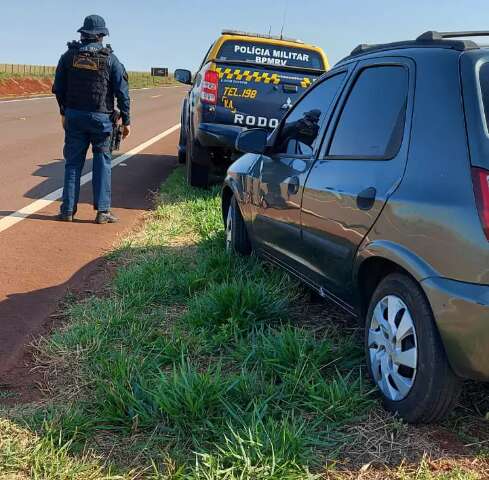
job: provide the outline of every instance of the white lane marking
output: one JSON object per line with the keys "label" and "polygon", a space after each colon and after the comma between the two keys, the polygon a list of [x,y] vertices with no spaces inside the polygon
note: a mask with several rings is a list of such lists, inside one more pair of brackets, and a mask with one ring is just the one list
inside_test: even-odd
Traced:
{"label": "white lane marking", "polygon": [[162,96],[162,94],[158,94],[160,95],[154,95],[149,98],[155,99],[158,98]]}
{"label": "white lane marking", "polygon": [[186,88],[186,85],[181,84],[178,84],[174,85],[164,85],[156,87],[147,87],[135,88],[129,90],[131,91],[140,91],[153,90],[157,90],[173,88]]}
{"label": "white lane marking", "polygon": [[[42,198],[37,200],[17,211],[12,213],[4,218],[0,219],[0,232],[4,231],[35,213],[45,208],[62,197],[63,188],[60,188]],[[113,159],[111,164],[112,168],[128,160],[153,144],[175,132],[180,128],[180,124],[177,124],[172,127],[150,139],[122,155]],[[92,180],[92,172],[89,172],[81,177],[81,186]]]}
{"label": "white lane marking", "polygon": [[14,103],[17,102],[36,101],[46,100],[50,100],[56,98],[53,96],[47,96],[43,97],[35,97],[7,100],[0,100],[0,104]]}
{"label": "white lane marking", "polygon": [[[36,97],[22,98],[7,100],[0,100],[0,104],[14,103],[17,102],[35,101],[50,100],[55,99],[55,96],[51,95],[46,95],[48,96]],[[170,85],[172,86],[156,87],[152,87],[138,88],[130,89],[131,92],[143,91],[148,90],[154,90],[162,88],[166,89],[167,88],[183,88],[185,85]]]}

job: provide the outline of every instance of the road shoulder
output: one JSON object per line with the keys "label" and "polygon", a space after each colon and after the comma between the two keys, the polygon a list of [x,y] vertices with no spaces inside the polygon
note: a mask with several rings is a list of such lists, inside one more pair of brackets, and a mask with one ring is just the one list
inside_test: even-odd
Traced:
{"label": "road shoulder", "polygon": [[82,188],[80,208],[75,223],[61,223],[54,220],[59,208],[58,202],[31,216],[2,233],[0,237],[0,336],[0,382],[6,384],[24,357],[25,345],[49,326],[51,316],[68,291],[80,289],[84,283],[104,262],[104,257],[118,241],[136,226],[153,205],[153,193],[178,162],[174,155],[178,134],[173,133],[115,168],[113,172],[113,210],[120,220],[116,225],[97,225],[93,223],[95,213],[90,205],[91,195],[89,184]]}

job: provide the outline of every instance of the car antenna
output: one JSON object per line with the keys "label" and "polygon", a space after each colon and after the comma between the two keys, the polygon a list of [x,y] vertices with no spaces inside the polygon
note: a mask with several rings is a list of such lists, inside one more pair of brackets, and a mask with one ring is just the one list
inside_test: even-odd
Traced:
{"label": "car antenna", "polygon": [[272,25],[270,23],[268,35],[270,39],[271,37]]}
{"label": "car antenna", "polygon": [[284,30],[287,17],[289,2],[288,0],[287,1],[284,8],[283,19],[282,25],[280,33],[280,38],[282,41],[283,37],[283,32]]}

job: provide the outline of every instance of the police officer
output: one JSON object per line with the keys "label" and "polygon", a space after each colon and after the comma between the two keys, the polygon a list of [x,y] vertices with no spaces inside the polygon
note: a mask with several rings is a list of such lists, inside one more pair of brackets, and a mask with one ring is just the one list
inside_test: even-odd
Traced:
{"label": "police officer", "polygon": [[78,31],[81,35],[81,40],[68,43],[68,50],[62,55],[57,68],[53,87],[60,109],[62,124],[65,130],[65,144],[64,148],[65,170],[63,194],[59,220],[71,222],[77,210],[80,187],[80,180],[88,148],[92,145],[93,157],[93,175],[92,180],[94,208],[97,212],[95,221],[100,224],[114,223],[118,220],[111,212],[111,165],[110,136],[113,128],[111,116],[114,112],[114,97],[116,98],[123,125],[123,139],[130,135],[130,103],[127,72],[124,67],[113,53],[111,47],[102,45],[103,37],[109,34],[104,19],[97,15],[91,15],[85,18],[84,24]]}

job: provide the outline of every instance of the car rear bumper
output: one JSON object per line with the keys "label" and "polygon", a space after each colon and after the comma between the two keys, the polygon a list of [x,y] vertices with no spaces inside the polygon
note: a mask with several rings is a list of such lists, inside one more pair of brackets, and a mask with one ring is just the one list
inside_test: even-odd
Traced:
{"label": "car rear bumper", "polygon": [[208,123],[201,123],[198,127],[196,135],[198,141],[203,147],[224,148],[234,151],[236,139],[239,134],[245,128],[233,125]]}
{"label": "car rear bumper", "polygon": [[462,377],[485,381],[489,381],[489,286],[461,282],[440,278],[430,278],[423,281],[422,285],[429,299],[445,348],[450,363],[455,373]]}

